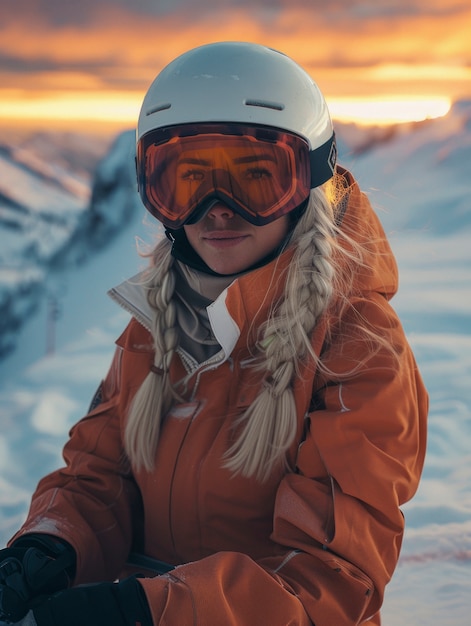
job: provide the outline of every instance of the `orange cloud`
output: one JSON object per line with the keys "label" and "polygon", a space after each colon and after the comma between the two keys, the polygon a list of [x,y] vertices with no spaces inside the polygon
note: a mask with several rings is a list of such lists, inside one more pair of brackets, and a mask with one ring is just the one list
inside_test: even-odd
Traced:
{"label": "orange cloud", "polygon": [[355,4],[345,0],[333,0],[326,6],[314,0],[238,2],[235,9],[231,1],[193,3],[188,0],[175,0],[172,12],[158,14],[155,2],[140,2],[141,12],[132,9],[134,4],[129,0],[128,8],[86,0],[73,5],[80,18],[74,22],[64,17],[68,7],[58,0],[49,0],[45,3],[59,7],[62,12],[56,21],[45,13],[33,12],[38,0],[19,16],[11,11],[9,18],[0,23],[0,103],[53,99],[54,93],[83,94],[90,102],[101,94],[129,95],[129,99],[138,102],[157,72],[174,57],[191,47],[218,40],[247,40],[265,44],[286,52],[310,72],[328,98],[392,96],[471,97],[471,49],[469,42],[471,6],[458,0],[450,7],[448,0],[406,1]]}
{"label": "orange cloud", "polygon": [[211,16],[204,13],[188,22],[183,15],[176,13],[158,17],[143,16],[96,4],[92,20],[85,27],[77,25],[53,26],[43,17],[27,16],[10,20],[2,29],[0,41],[0,52],[32,65],[53,64],[71,67],[88,67],[90,71],[117,67],[158,69],[177,54],[193,46],[210,41],[226,39],[242,39],[266,43],[297,57],[300,62],[321,66],[365,66],[380,62],[397,63],[433,62],[448,59],[456,63],[471,64],[471,49],[468,44],[471,21],[471,6],[463,8],[461,13],[449,13],[436,17],[419,15],[413,16],[374,17],[352,20],[339,13],[335,20],[326,20],[326,12],[306,7],[289,6],[276,12],[271,16],[248,9],[213,9]]}

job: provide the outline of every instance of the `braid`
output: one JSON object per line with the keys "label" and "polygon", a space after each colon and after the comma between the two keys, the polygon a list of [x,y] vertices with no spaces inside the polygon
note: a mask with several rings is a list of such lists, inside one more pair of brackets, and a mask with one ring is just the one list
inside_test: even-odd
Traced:
{"label": "braid", "polygon": [[172,270],[173,260],[171,253],[171,244],[166,239],[161,241],[154,251],[152,268],[149,272],[147,279],[149,303],[155,311],[152,330],[155,351],[153,371],[149,373],[138,390],[131,405],[125,430],[124,438],[126,451],[133,465],[138,469],[143,467],[149,471],[153,468],[155,451],[159,438],[161,419],[168,411],[178,396],[170,383],[169,370],[171,361],[178,344],[178,332],[175,325],[176,311],[172,298],[175,286],[175,276]]}
{"label": "braid", "polygon": [[329,302],[333,291],[333,268],[331,263],[333,228],[333,210],[323,191],[318,188],[312,190],[308,208],[294,230],[291,241],[295,251],[286,276],[283,298],[261,329],[261,339],[259,343],[263,359],[257,366],[266,372],[264,384],[258,396],[238,422],[242,427],[239,437],[226,453],[225,467],[249,477],[254,475],[260,480],[266,480],[274,468],[286,461],[286,452],[295,437],[297,429],[297,419],[293,385],[299,362],[309,354],[317,364],[318,358],[313,352],[309,337]]}
{"label": "braid", "polygon": [[278,336],[283,328],[289,335],[293,353],[290,357],[297,362],[297,358],[304,358],[308,351],[313,357],[310,336],[321,315],[325,310],[332,296],[334,272],[331,259],[334,228],[333,224],[332,207],[321,190],[317,188],[311,192],[311,204],[294,231],[292,240],[296,247],[295,254],[288,270],[284,298],[280,305],[278,314],[266,323],[264,331],[265,337]]}

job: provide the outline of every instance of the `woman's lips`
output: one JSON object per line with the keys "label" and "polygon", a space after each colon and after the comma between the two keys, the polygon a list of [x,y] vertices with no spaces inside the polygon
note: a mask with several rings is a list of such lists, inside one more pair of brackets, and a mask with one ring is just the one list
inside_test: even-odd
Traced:
{"label": "woman's lips", "polygon": [[248,235],[242,234],[235,232],[217,232],[206,234],[203,237],[204,242],[213,247],[218,248],[225,248],[229,247],[234,246],[240,243],[248,237]]}

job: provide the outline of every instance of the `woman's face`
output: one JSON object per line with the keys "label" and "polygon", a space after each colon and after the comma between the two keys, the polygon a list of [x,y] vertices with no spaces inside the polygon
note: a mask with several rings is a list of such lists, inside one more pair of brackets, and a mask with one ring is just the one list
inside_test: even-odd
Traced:
{"label": "woman's face", "polygon": [[221,202],[216,202],[200,221],[194,224],[184,226],[185,233],[192,247],[208,266],[215,272],[225,275],[236,274],[244,271],[262,259],[279,246],[287,235],[289,228],[289,217],[286,215],[264,226],[255,226],[241,217]]}

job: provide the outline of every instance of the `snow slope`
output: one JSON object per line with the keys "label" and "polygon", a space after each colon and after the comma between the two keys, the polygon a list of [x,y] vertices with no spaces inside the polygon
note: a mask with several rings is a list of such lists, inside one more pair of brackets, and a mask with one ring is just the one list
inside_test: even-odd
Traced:
{"label": "snow slope", "polygon": [[[365,151],[364,146],[372,141],[372,135],[352,128],[339,128],[342,162],[352,168],[363,189],[368,192],[388,232],[399,263],[401,275],[400,292],[393,302],[401,317],[430,394],[429,445],[423,478],[417,496],[404,507],[407,529],[400,563],[388,590],[383,615],[384,626],[467,626],[471,607],[471,244],[469,164],[471,160],[471,103],[459,103],[447,117],[416,126],[405,127],[381,142],[375,134],[372,148]],[[0,363],[0,543],[4,543],[24,519],[31,492],[40,476],[61,464],[60,451],[70,426],[83,415],[101,377],[106,373],[114,343],[128,317],[107,300],[106,290],[144,265],[135,248],[136,234],[151,245],[160,229],[141,209],[135,209],[120,234],[87,263],[47,274],[46,285],[60,311],[52,316],[47,298],[17,337],[17,350]],[[111,185],[108,191],[115,207],[118,190]],[[45,356],[46,346],[54,344],[54,352]],[[121,160],[117,150],[109,158]]]}
{"label": "snow slope", "polygon": [[[38,134],[18,144],[4,140],[0,150],[0,360],[15,349],[17,332],[35,311],[41,301],[48,297],[57,297],[46,292],[47,277],[56,269],[83,263],[98,250],[106,246],[139,206],[133,190],[134,167],[131,154],[132,146],[128,136],[118,137],[109,156],[100,160],[110,143],[101,137],[78,136],[67,133],[58,135],[50,134]],[[107,199],[103,208],[103,195]]]}

